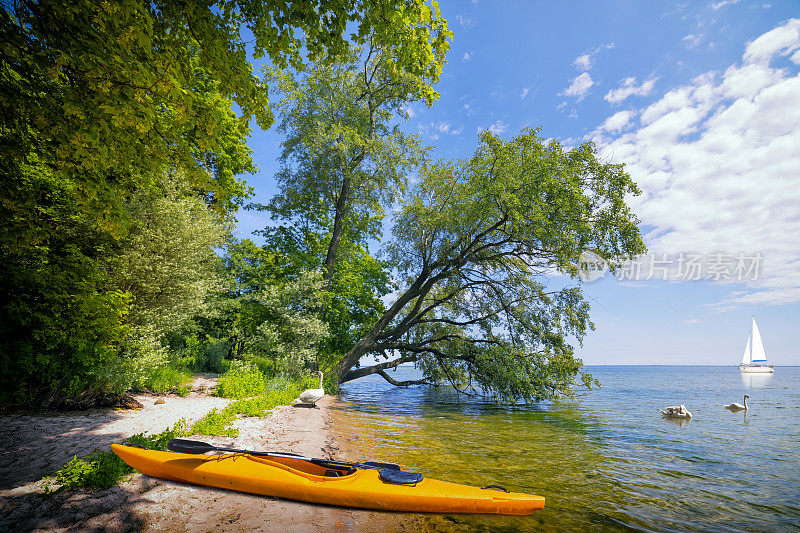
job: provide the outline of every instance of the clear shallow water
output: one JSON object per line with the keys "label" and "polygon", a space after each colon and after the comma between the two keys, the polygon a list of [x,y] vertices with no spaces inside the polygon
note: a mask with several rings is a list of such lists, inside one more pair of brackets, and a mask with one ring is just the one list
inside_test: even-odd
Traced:
{"label": "clear shallow water", "polygon": [[[341,420],[357,436],[359,451],[376,459],[395,461],[430,477],[475,485],[500,484],[511,490],[538,494],[547,497],[546,509],[527,517],[432,517],[431,529],[503,531],[547,530],[726,531],[800,531],[800,367],[779,367],[773,376],[742,376],[737,367],[600,366],[588,368],[603,386],[576,400],[549,402],[537,406],[499,407],[476,398],[460,396],[445,387],[394,388],[376,375],[345,385],[336,406]],[[686,423],[662,419],[657,408],[684,403],[694,418]],[[721,406],[741,401],[745,392],[749,394],[749,412],[732,413]],[[393,377],[405,380],[417,374],[413,368],[399,368]]]}

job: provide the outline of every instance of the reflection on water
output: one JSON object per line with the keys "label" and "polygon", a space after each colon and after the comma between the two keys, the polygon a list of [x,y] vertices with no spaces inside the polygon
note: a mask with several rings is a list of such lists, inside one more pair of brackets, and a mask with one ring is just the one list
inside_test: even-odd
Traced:
{"label": "reflection on water", "polygon": [[682,427],[686,426],[687,424],[691,422],[691,419],[681,419],[671,418],[664,416],[663,415],[662,419],[664,422]]}
{"label": "reflection on water", "polygon": [[[782,368],[756,392],[751,392],[748,413],[730,413],[722,407],[747,390],[737,376],[738,368],[698,367],[595,367],[590,371],[603,382],[603,387],[577,400],[548,403],[539,406],[502,408],[475,398],[460,397],[447,387],[395,389],[376,377],[346,385],[336,409],[345,434],[357,435],[361,457],[388,460],[435,478],[475,485],[500,484],[511,490],[538,494],[547,497],[546,509],[528,517],[433,517],[428,525],[433,529],[502,531],[563,530],[779,531],[800,529],[800,512],[797,507],[800,478],[800,368]],[[694,415],[692,420],[662,419],[658,408],[683,403]],[[400,369],[397,379],[410,379],[414,369]]]}
{"label": "reflection on water", "polygon": [[773,377],[773,373],[750,373],[740,372],[741,377],[745,390],[760,389],[765,387],[769,384]]}

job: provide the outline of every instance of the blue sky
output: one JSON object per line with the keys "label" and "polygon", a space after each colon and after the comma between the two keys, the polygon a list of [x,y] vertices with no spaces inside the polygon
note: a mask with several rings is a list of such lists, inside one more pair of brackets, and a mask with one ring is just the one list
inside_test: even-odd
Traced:
{"label": "blue sky", "polygon": [[[723,1],[674,3],[650,2],[504,2],[482,1],[440,1],[440,7],[455,35],[438,90],[442,97],[431,108],[414,104],[404,130],[420,134],[440,158],[462,158],[474,152],[479,130],[488,129],[507,139],[524,127],[542,127],[542,135],[572,146],[592,139],[606,161],[622,162],[644,193],[630,202],[640,218],[650,253],[637,279],[620,281],[611,275],[584,285],[596,327],[578,351],[586,364],[737,364],[744,347],[752,314],[757,318],[769,360],[777,365],[800,364],[800,2]],[[256,189],[256,201],[266,201],[273,193],[280,134],[275,131],[255,131],[250,142],[260,171],[247,180]],[[267,224],[261,213],[241,212],[238,218],[241,237]],[[692,280],[678,271],[678,259],[692,257],[703,266],[700,276],[721,278]],[[757,275],[735,276],[736,258],[755,262],[758,256]],[[668,265],[667,280],[649,278],[648,264]]]}

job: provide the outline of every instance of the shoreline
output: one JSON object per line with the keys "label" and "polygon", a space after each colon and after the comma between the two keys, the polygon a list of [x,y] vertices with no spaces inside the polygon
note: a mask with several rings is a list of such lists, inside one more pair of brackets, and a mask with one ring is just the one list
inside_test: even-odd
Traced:
{"label": "shoreline", "polygon": [[[224,407],[230,400],[205,395],[205,387],[196,387],[188,397],[144,395],[135,396],[145,407],[139,410],[94,409],[76,412],[18,413],[0,415],[2,460],[0,468],[0,530],[23,531],[101,530],[106,531],[339,531],[354,532],[415,531],[410,516],[396,513],[324,506],[162,480],[136,473],[128,480],[106,490],[97,491],[77,490],[45,495],[42,477],[52,475],[74,456],[82,457],[96,449],[108,450],[111,443],[141,432],[158,433],[175,424],[179,419],[196,420],[212,409]],[[261,450],[278,450],[334,459],[350,459],[339,448],[338,442],[348,440],[335,425],[330,408],[337,399],[327,394],[315,409],[280,406],[263,418],[237,418],[233,424],[240,432],[237,438],[201,436],[192,437],[214,444]],[[163,405],[154,403],[163,398]]]}

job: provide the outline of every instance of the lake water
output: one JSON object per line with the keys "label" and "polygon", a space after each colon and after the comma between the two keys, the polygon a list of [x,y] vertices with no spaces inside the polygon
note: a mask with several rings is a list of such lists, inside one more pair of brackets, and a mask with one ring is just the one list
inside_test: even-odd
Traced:
{"label": "lake water", "polygon": [[[621,366],[588,367],[603,386],[577,399],[548,402],[533,406],[499,407],[477,398],[460,396],[447,387],[395,388],[376,375],[345,385],[336,406],[339,422],[360,437],[355,446],[361,454],[398,463],[433,478],[475,485],[500,484],[513,491],[539,494],[547,498],[545,510],[526,517],[466,516],[430,517],[429,529],[499,531],[555,530],[562,531],[800,531],[800,367],[777,367],[774,375],[741,375],[737,367]],[[684,403],[694,419],[680,422],[663,419],[657,408]],[[722,405],[741,401],[745,393],[750,395],[748,412],[731,413]],[[399,380],[418,376],[416,369],[401,367],[392,376]]]}

